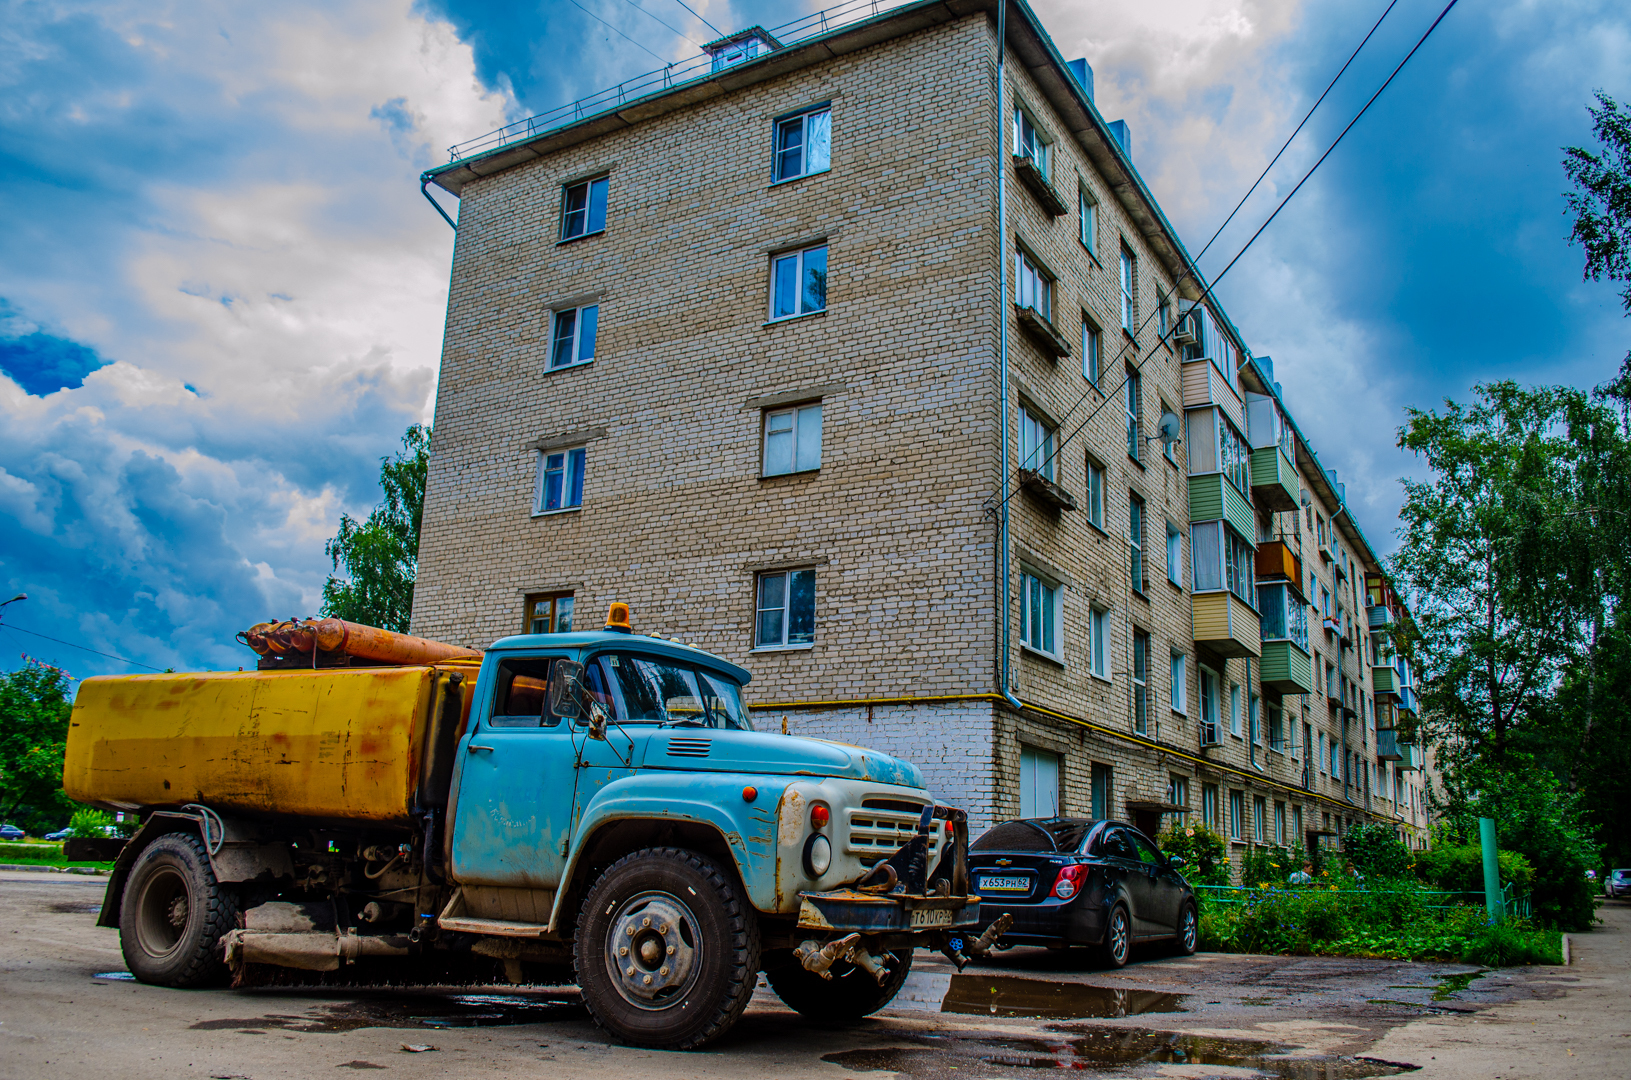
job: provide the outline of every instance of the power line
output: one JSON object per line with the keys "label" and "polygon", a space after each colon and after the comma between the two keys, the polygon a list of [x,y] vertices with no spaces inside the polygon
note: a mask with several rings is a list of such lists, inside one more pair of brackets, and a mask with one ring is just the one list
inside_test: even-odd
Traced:
{"label": "power line", "polygon": [[606,27],[655,58],[661,63],[668,65],[670,62],[626,34],[575,0],[568,0],[575,6]]}
{"label": "power line", "polygon": [[624,0],[624,2],[645,14],[675,34],[697,46],[700,50],[702,43],[697,42],[681,31],[669,24],[638,4],[633,0]]}
{"label": "power line", "polygon": [[680,5],[706,25],[717,35],[721,37],[725,36],[722,31],[709,22],[685,2],[685,0],[676,0]]}
{"label": "power line", "polygon": [[162,673],[165,669],[105,652],[29,630],[12,624],[0,624],[0,628],[26,634],[59,644],[86,652],[120,661],[124,663]]}
{"label": "power line", "polygon": [[[1186,314],[1201,306],[1213,293],[1217,285],[1238,262],[1319,167],[1325,161],[1421,47],[1459,0],[1450,1],[1413,47],[1344,128],[1321,156],[1305,173],[1295,186],[1258,228],[1234,257],[1190,306]],[[1110,395],[1104,395],[1104,399],[1060,443],[1044,462],[1055,460],[1066,445],[1091,421],[1110,399]],[[1132,374],[1141,372],[1143,365],[1154,352],[1153,344],[1117,387],[1118,391],[1125,388]],[[1093,385],[1065,415],[1073,413],[1094,389],[1103,392]],[[996,504],[993,510],[1000,509],[1016,492],[1011,491]],[[1148,324],[1150,316],[1146,316],[1137,328],[1141,331]],[[1125,354],[1127,346],[1124,342],[1115,359],[1119,359]],[[1186,269],[1180,280],[1190,277],[1190,272]],[[1156,344],[1165,341],[1165,335],[1160,335]]]}

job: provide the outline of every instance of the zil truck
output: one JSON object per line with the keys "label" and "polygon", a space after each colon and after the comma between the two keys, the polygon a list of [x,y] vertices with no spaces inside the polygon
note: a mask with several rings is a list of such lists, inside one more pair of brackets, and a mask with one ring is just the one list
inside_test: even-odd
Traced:
{"label": "zil truck", "polygon": [[721,1036],[741,1016],[761,973],[789,1007],[827,1021],[861,1017],[886,1006],[906,979],[916,947],[939,949],[959,965],[987,951],[1002,927],[971,941],[981,902],[968,886],[966,814],[931,798],[917,766],[865,748],[754,730],[741,696],[750,673],[701,649],[631,630],[626,605],[613,604],[605,631],[509,636],[481,653],[330,619],[258,625],[239,637],[260,654],[254,670],[87,678],[73,703],[63,786],[73,799],[137,815],[140,825],[118,854],[98,924],[117,928],[128,969],[139,981],[172,987],[342,982],[576,984],[594,1021],[623,1041],[652,1048],[693,1049]]}

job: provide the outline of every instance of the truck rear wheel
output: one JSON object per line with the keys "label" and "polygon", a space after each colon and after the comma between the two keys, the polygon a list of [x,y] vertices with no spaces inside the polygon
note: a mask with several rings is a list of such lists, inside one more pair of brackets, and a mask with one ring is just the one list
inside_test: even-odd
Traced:
{"label": "truck rear wheel", "polygon": [[865,971],[843,960],[832,966],[833,979],[829,980],[809,971],[790,953],[778,956],[775,963],[766,965],[765,974],[772,989],[785,1004],[806,1017],[826,1021],[856,1020],[881,1010],[896,997],[911,969],[913,952],[903,948],[891,954],[889,960],[891,966],[885,981],[881,985]]}
{"label": "truck rear wheel", "polygon": [[694,1049],[720,1036],[737,1021],[753,992],[759,967],[760,939],[757,920],[734,877],[709,858],[681,848],[651,848],[631,853],[610,866],[593,885],[582,907],[574,943],[574,967],[585,1005],[598,1025],[628,1043],[659,1049]]}
{"label": "truck rear wheel", "polygon": [[127,968],[141,982],[179,988],[206,986],[223,980],[227,971],[220,950],[220,938],[236,926],[237,904],[232,892],[216,880],[203,844],[197,837],[187,833],[168,833],[157,838],[143,850],[132,868],[120,903],[120,941]]}

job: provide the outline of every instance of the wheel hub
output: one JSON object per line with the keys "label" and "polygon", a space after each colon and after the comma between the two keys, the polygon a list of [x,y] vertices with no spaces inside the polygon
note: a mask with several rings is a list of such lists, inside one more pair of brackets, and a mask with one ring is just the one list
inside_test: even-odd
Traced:
{"label": "wheel hub", "polygon": [[178,931],[186,925],[188,910],[186,896],[182,894],[174,897],[168,907],[167,917],[169,924]]}
{"label": "wheel hub", "polygon": [[604,961],[622,998],[641,1008],[660,1009],[681,1002],[699,974],[700,940],[693,914],[682,900],[666,892],[644,892],[622,903],[611,921]]}

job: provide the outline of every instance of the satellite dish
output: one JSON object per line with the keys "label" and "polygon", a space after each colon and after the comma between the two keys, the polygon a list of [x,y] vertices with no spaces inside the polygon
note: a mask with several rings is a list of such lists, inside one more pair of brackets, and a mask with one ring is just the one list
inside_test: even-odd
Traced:
{"label": "satellite dish", "polygon": [[1181,420],[1175,412],[1169,410],[1162,413],[1158,431],[1159,438],[1168,447],[1179,441]]}

